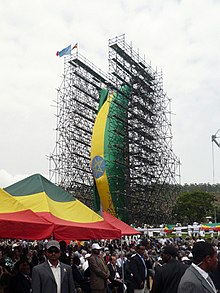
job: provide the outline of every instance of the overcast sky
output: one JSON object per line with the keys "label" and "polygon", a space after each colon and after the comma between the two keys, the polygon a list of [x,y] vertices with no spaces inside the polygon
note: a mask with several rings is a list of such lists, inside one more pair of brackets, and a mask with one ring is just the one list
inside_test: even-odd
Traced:
{"label": "overcast sky", "polygon": [[0,127],[0,188],[6,186],[35,173],[40,173],[49,179],[49,164],[46,156],[52,152],[55,145],[55,131],[56,125],[55,112],[56,89],[61,85],[63,70],[63,58],[56,57],[56,52],[71,44],[79,43],[79,52],[101,69],[107,72],[108,64],[108,39],[125,33],[127,43],[132,43],[134,50],[139,50],[140,55],[151,61],[153,68],[162,68],[163,74],[164,90],[172,100],[172,124],[174,153],[181,159],[181,183],[207,183],[220,182],[220,148],[213,144],[215,177],[213,179],[212,150],[211,135],[215,134],[220,128],[220,19],[220,0],[215,0],[112,0],[65,0],[61,1],[51,0],[8,0],[0,2],[0,42],[1,46],[0,65],[0,94],[1,104]]}

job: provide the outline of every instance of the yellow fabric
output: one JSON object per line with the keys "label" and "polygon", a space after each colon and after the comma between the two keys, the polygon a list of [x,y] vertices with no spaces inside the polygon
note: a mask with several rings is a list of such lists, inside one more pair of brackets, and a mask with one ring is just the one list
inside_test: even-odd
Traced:
{"label": "yellow fabric", "polygon": [[[106,101],[100,109],[96,118],[93,130],[91,145],[91,162],[95,156],[101,156],[104,160],[104,150],[105,130],[107,118],[109,111],[110,105],[112,100],[113,94],[109,95]],[[115,210],[110,192],[108,181],[106,174],[106,170],[103,175],[99,178],[97,179],[95,178],[97,188],[102,206],[103,210],[107,211],[111,211],[112,214],[115,214]]]}
{"label": "yellow fabric", "polygon": [[19,202],[12,196],[2,189],[0,189],[0,213],[10,213],[22,211],[26,210],[28,209]]}
{"label": "yellow fabric", "polygon": [[55,216],[64,220],[81,223],[86,223],[103,221],[103,218],[98,215],[93,211],[86,206],[84,204],[77,200],[69,202],[60,202],[54,201],[47,196],[45,192],[34,194],[26,196],[16,196],[17,201],[19,202],[27,208],[31,209],[32,211],[37,213],[40,212],[49,212]]}

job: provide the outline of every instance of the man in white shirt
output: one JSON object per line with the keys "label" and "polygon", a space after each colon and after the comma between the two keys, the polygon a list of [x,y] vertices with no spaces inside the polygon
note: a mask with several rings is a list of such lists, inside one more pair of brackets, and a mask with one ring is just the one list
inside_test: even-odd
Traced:
{"label": "man in white shirt", "polygon": [[193,262],[191,266],[186,270],[180,282],[178,289],[178,293],[215,293],[217,292],[213,283],[208,273],[214,271],[217,266],[217,251],[211,243],[205,242],[196,242],[193,247],[192,251],[193,257]]}
{"label": "man in white shirt", "polygon": [[32,292],[35,293],[75,293],[75,288],[72,274],[72,270],[70,266],[63,263],[59,261],[60,251],[60,247],[59,242],[55,241],[56,240],[52,240],[47,243],[46,248],[46,253],[47,261],[41,264],[34,267],[32,273]]}

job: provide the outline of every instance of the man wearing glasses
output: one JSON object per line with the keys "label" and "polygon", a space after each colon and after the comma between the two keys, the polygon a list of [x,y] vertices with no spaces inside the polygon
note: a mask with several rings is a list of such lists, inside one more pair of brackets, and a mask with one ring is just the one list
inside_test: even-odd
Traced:
{"label": "man wearing glasses", "polygon": [[71,267],[63,263],[58,260],[60,256],[60,247],[59,242],[55,241],[56,240],[52,240],[47,243],[46,248],[46,253],[47,261],[34,267],[32,273],[32,293],[75,293],[75,289],[74,284]]}

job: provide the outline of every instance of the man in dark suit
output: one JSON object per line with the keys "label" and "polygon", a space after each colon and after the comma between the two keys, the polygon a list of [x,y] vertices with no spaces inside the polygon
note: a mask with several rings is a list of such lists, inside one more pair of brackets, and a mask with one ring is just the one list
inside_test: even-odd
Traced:
{"label": "man in dark suit", "polygon": [[145,247],[144,245],[140,244],[139,243],[136,247],[136,254],[133,255],[130,260],[129,266],[127,269],[127,279],[128,291],[131,292],[134,290],[134,292],[144,293],[145,290],[147,285],[146,278],[147,280],[147,269],[144,257]]}
{"label": "man in dark suit", "polygon": [[81,288],[84,293],[90,293],[90,288],[89,279],[85,277],[82,273],[79,268],[80,263],[80,259],[76,254],[72,259],[72,270],[73,278],[76,290],[77,288]]}
{"label": "man in dark suit", "polygon": [[96,293],[105,293],[107,288],[107,281],[110,275],[109,271],[103,257],[100,256],[100,252],[101,248],[98,243],[93,243],[92,246],[92,253],[88,260],[90,271],[90,286],[91,292]]}
{"label": "man in dark suit", "polygon": [[162,266],[158,266],[155,268],[155,272],[151,293],[177,293],[177,291],[180,280],[188,266],[177,260],[177,249],[172,245],[167,245],[162,249],[161,254],[162,260],[164,264]]}
{"label": "man in dark suit", "polygon": [[216,269],[218,260],[217,255],[216,249],[213,247],[211,243],[205,242],[200,241],[195,243],[192,250],[193,258],[193,262],[189,268],[185,272],[180,282],[178,289],[178,293],[216,293],[217,291],[208,273],[212,272]]}
{"label": "man in dark suit", "polygon": [[213,281],[215,286],[219,293],[220,291],[220,252],[218,252],[218,263],[216,268],[211,275]]}
{"label": "man in dark suit", "polygon": [[46,248],[46,253],[47,261],[34,267],[32,273],[32,293],[75,293],[75,288],[72,274],[72,270],[70,266],[62,263],[58,260],[60,256],[60,247],[59,242],[55,241],[56,240],[52,240],[47,243]]}
{"label": "man in dark suit", "polygon": [[107,265],[108,268],[110,273],[109,279],[111,283],[108,286],[108,287],[112,292],[123,293],[123,287],[122,272],[118,265],[116,263],[117,260],[115,256],[110,256],[109,261],[109,262]]}
{"label": "man in dark suit", "polygon": [[18,269],[18,273],[12,278],[12,282],[11,287],[12,285],[13,292],[20,293],[30,293],[31,291],[31,281],[30,272],[31,274],[30,264],[29,264],[27,259],[23,259],[17,262]]}

